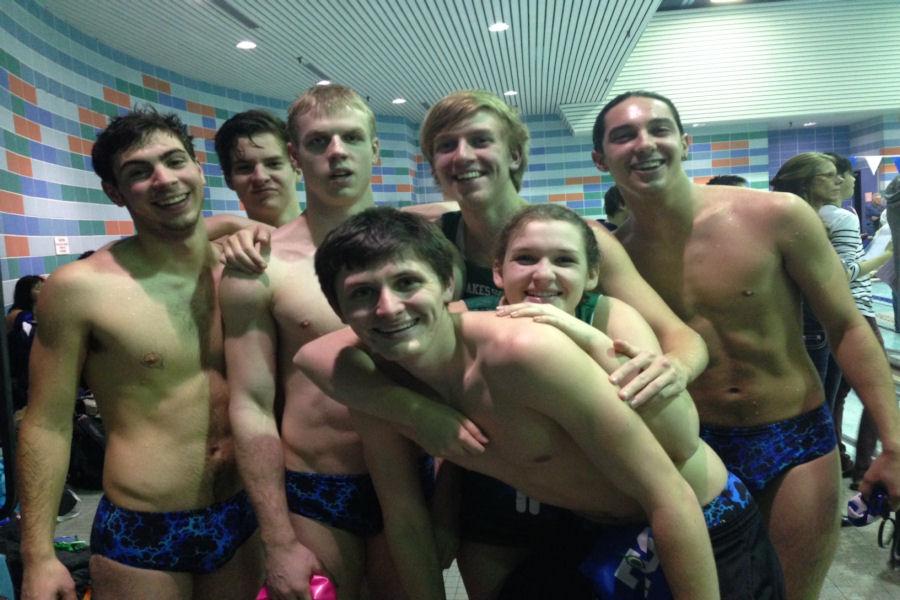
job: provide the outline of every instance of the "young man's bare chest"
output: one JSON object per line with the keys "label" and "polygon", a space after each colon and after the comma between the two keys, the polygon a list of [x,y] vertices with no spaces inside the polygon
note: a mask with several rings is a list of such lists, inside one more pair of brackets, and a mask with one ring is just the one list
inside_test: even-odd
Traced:
{"label": "young man's bare chest", "polygon": [[220,312],[217,300],[217,276],[209,269],[204,269],[195,278],[157,274],[144,278],[133,278],[124,273],[111,273],[98,277],[96,284],[103,293],[98,293],[91,310],[86,368],[90,371],[92,362],[100,362],[121,377],[135,376],[141,380],[174,379],[192,376],[199,371],[223,369],[223,341]]}

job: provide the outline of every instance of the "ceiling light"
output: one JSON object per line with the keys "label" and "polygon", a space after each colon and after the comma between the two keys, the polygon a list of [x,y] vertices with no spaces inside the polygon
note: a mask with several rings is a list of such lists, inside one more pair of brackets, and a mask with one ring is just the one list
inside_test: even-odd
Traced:
{"label": "ceiling light", "polygon": [[406,103],[406,99],[404,98],[396,98],[392,100],[392,104],[398,105]]}
{"label": "ceiling light", "polygon": [[503,93],[504,96],[514,96],[518,94],[519,93],[515,90],[508,90]]}
{"label": "ceiling light", "polygon": [[743,0],[711,0],[711,4],[729,4],[741,2]]}
{"label": "ceiling light", "polygon": [[317,82],[316,85],[321,86],[326,86],[331,85],[332,82],[330,80],[324,79]]}
{"label": "ceiling light", "polygon": [[236,44],[236,47],[243,50],[249,50],[254,49],[258,46],[255,42],[247,40],[242,40]]}
{"label": "ceiling light", "polygon": [[692,127],[702,127],[706,125],[705,123],[694,123],[693,122]]}
{"label": "ceiling light", "polygon": [[489,32],[502,32],[508,30],[510,27],[510,25],[501,21],[499,21],[494,23],[489,26]]}
{"label": "ceiling light", "polygon": [[812,127],[816,125],[817,124],[815,121],[811,121],[803,124],[803,127]]}

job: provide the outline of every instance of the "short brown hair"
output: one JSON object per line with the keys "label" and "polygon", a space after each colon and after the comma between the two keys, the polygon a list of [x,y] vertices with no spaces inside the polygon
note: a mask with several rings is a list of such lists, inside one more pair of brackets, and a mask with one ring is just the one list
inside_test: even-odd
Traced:
{"label": "short brown hair", "polygon": [[516,112],[500,98],[492,93],[480,90],[468,90],[455,92],[445,97],[432,106],[425,118],[420,130],[420,145],[424,156],[433,167],[434,149],[435,139],[439,133],[473,116],[480,111],[489,111],[499,118],[504,126],[505,141],[511,151],[517,151],[520,156],[520,163],[517,169],[509,173],[517,192],[521,189],[521,183],[527,167],[529,134],[528,130]]}
{"label": "short brown hair", "polygon": [[376,133],[375,116],[371,109],[361,96],[353,90],[344,86],[331,84],[329,85],[318,85],[308,89],[291,104],[288,111],[288,132],[290,139],[294,146],[298,146],[300,142],[300,133],[297,128],[297,121],[302,116],[310,112],[320,111],[329,116],[344,109],[357,109],[365,114],[370,134],[374,140]]}

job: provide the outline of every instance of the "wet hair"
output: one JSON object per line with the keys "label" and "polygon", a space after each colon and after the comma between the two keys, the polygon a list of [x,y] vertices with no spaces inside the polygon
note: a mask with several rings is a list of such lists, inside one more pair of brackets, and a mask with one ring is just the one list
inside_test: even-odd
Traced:
{"label": "wet hair", "polygon": [[622,210],[624,205],[624,199],[618,187],[614,185],[604,193],[604,210],[608,218],[613,216]]}
{"label": "wet hair", "polygon": [[834,163],[833,159],[824,153],[814,152],[804,152],[789,159],[784,163],[770,182],[773,191],[794,193],[810,203],[808,188],[814,177],[820,173],[823,167]]}
{"label": "wet hair", "polygon": [[329,116],[348,109],[355,109],[364,113],[367,122],[369,133],[373,140],[376,136],[375,116],[370,107],[356,91],[344,86],[331,84],[313,86],[300,95],[289,107],[287,124],[289,138],[295,147],[299,146],[302,135],[298,128],[298,122],[301,117],[311,112],[319,112]]}
{"label": "wet hair", "polygon": [[749,187],[749,181],[743,177],[736,175],[729,174],[727,175],[719,175],[711,178],[705,185],[717,185],[741,187]]}
{"label": "wet hair", "polygon": [[323,293],[336,313],[341,316],[337,293],[338,286],[337,277],[342,269],[359,270],[374,267],[392,261],[412,257],[422,260],[430,267],[444,285],[450,286],[454,278],[454,265],[458,260],[458,253],[455,247],[443,234],[438,226],[417,215],[388,207],[374,207],[354,215],[329,233],[315,254],[315,269]]}
{"label": "wet hair", "polygon": [[840,176],[848,172],[852,173],[854,169],[851,161],[844,157],[835,153],[825,152],[824,154],[832,159],[836,167],[837,172]]}
{"label": "wet hair", "polygon": [[625,92],[617,96],[608,102],[601,110],[596,119],[594,124],[592,137],[594,150],[601,153],[605,134],[605,117],[610,110],[622,102],[632,97],[640,97],[658,100],[666,104],[670,110],[674,119],[680,135],[684,135],[684,130],[679,113],[672,101],[666,97],[656,92],[644,91],[637,90]]}
{"label": "wet hair", "polygon": [[32,297],[32,291],[34,287],[44,282],[45,278],[39,275],[27,275],[18,279],[14,288],[13,303],[8,312],[13,310],[34,311],[34,301]]}
{"label": "wet hair", "polygon": [[216,133],[215,138],[215,148],[226,184],[231,187],[232,155],[240,138],[247,138],[254,144],[253,137],[258,135],[273,134],[282,146],[286,155],[288,138],[286,123],[268,112],[254,109],[236,114],[223,123]]}
{"label": "wet hair", "polygon": [[511,152],[518,152],[521,161],[517,169],[510,172],[510,177],[517,192],[521,189],[521,185],[527,166],[528,156],[529,132],[517,112],[499,97],[489,92],[480,90],[467,90],[452,93],[439,101],[429,110],[421,127],[420,136],[420,146],[423,154],[430,165],[434,167],[434,145],[436,137],[442,132],[473,116],[480,111],[490,112],[499,119],[503,126],[504,141]]}
{"label": "wet hair", "polygon": [[580,232],[583,242],[589,273],[600,268],[600,252],[596,238],[592,230],[585,220],[572,210],[558,204],[535,204],[526,207],[517,212],[502,230],[495,246],[494,259],[496,264],[502,265],[511,240],[516,237],[527,224],[537,221],[559,221],[572,224]]}
{"label": "wet hair", "polygon": [[116,185],[115,160],[120,154],[133,148],[140,147],[153,134],[159,131],[169,133],[179,139],[191,159],[196,161],[191,135],[189,135],[187,127],[175,113],[162,114],[148,106],[135,109],[127,114],[113,118],[108,125],[97,137],[91,153],[93,169],[103,182]]}

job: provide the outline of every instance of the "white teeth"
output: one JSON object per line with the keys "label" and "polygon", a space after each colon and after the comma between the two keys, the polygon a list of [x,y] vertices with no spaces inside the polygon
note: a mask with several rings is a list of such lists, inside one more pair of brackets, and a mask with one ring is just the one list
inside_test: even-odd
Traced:
{"label": "white teeth", "polygon": [[456,176],[456,180],[470,180],[481,176],[481,173],[478,171],[469,171],[467,172]]}
{"label": "white teeth", "polygon": [[633,169],[646,170],[653,169],[658,167],[662,165],[663,161],[660,159],[654,159],[640,162],[633,165]]}
{"label": "white teeth", "polygon": [[158,204],[159,206],[164,207],[172,206],[179,203],[183,201],[188,198],[186,197],[190,194],[186,193],[179,196],[174,197],[159,203]]}
{"label": "white teeth", "polygon": [[381,334],[388,335],[396,334],[409,329],[416,325],[417,321],[411,321],[406,323],[394,325],[389,328],[375,328],[375,331]]}

